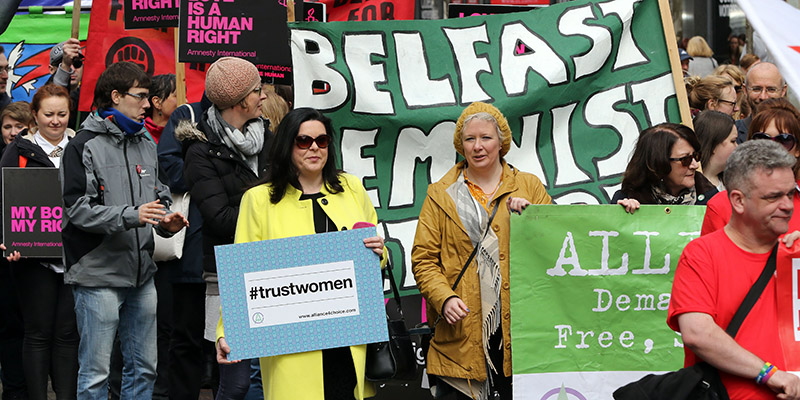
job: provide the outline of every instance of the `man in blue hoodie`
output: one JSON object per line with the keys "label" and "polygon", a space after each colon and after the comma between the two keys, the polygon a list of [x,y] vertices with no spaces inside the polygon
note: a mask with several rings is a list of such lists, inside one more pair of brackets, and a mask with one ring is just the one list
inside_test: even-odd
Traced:
{"label": "man in blue hoodie", "polygon": [[65,148],[60,171],[63,192],[64,210],[62,235],[66,270],[65,283],[73,286],[78,329],[80,333],[78,391],[78,399],[107,399],[109,364],[115,333],[119,331],[124,363],[121,398],[129,399],[150,398],[156,376],[156,294],[153,282],[156,266],[152,259],[153,231],[166,238],[189,224],[183,215],[167,210],[172,201],[168,188],[159,182],[157,175],[156,145],[144,136],[144,111],[148,106],[148,88],[150,79],[139,65],[128,62],[119,62],[109,66],[97,80],[94,96],[94,105],[97,111],[89,116],[74,139]]}

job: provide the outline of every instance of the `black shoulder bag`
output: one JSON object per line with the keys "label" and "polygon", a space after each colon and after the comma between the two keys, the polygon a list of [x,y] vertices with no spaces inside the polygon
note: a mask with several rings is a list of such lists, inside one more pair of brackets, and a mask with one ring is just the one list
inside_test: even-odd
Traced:
{"label": "black shoulder bag", "polygon": [[416,358],[408,329],[407,329],[403,315],[400,295],[392,273],[391,263],[387,263],[386,270],[382,271],[383,276],[388,272],[388,276],[400,319],[391,319],[387,312],[387,320],[389,336],[389,342],[371,343],[367,345],[365,373],[366,379],[372,381],[384,381],[393,379],[406,380],[414,380],[416,376]]}
{"label": "black shoulder bag", "polygon": [[[423,357],[427,361],[427,356],[431,341],[434,335],[435,328],[442,318],[441,312],[434,322],[433,326],[429,326],[427,322],[418,325],[410,331],[410,334],[419,335],[420,339],[420,345]],[[451,288],[454,292],[467,269],[472,262],[480,245],[480,240],[466,261]],[[501,200],[497,199],[487,222],[486,228],[481,237],[483,239],[491,228],[491,224],[496,214]],[[436,378],[432,375],[428,375],[429,382],[429,386],[434,387],[436,384]],[[440,398],[441,396],[435,395],[434,398]]]}
{"label": "black shoulder bag", "polygon": [[[686,367],[676,371],[660,375],[651,374],[618,389],[612,394],[615,400],[680,400],[684,399],[713,400],[728,400],[729,397],[716,368],[705,362],[700,362],[690,367]],[[745,318],[757,301],[776,270],[777,244],[773,249],[761,274],[749,291],[726,329],[728,335],[734,338]]]}

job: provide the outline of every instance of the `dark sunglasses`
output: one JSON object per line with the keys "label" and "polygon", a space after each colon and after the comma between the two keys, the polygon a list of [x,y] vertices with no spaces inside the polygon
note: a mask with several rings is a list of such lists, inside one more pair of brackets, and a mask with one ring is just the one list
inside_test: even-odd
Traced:
{"label": "dark sunglasses", "polygon": [[752,139],[765,139],[772,140],[782,145],[788,151],[792,150],[795,146],[797,142],[796,136],[788,133],[781,133],[774,137],[771,136],[766,133],[762,132],[757,132],[752,135]]}
{"label": "dark sunglasses", "polygon": [[326,134],[324,135],[320,135],[315,138],[305,135],[300,135],[295,137],[295,143],[299,149],[308,149],[311,147],[312,143],[316,142],[317,146],[322,149],[327,148],[330,142],[330,137]]}
{"label": "dark sunglasses", "polygon": [[670,161],[680,162],[683,167],[689,167],[691,164],[693,159],[694,160],[699,162],[700,160],[700,154],[697,152],[695,152],[682,157],[676,158],[669,158]]}

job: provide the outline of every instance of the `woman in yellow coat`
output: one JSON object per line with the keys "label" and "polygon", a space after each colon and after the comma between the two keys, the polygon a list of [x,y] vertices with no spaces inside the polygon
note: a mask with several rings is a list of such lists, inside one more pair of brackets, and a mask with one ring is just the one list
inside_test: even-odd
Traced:
{"label": "woman in yellow coat", "polygon": [[[510,148],[511,132],[505,117],[493,105],[477,102],[467,107],[458,119],[454,136],[454,147],[465,159],[450,170],[437,182],[430,185],[421,211],[412,252],[412,268],[419,290],[427,301],[427,320],[439,322],[427,356],[427,373],[440,377],[437,393],[444,383],[458,390],[457,399],[511,399],[511,358],[509,288],[509,211],[520,212],[529,204],[550,204],[551,200],[540,180],[534,175],[516,170],[502,159]],[[475,246],[479,249],[454,291],[452,287]],[[486,225],[496,204],[497,210],[488,230]]]}
{"label": "woman in yellow coat", "polygon": [[[333,159],[329,154],[333,147],[331,121],[314,109],[298,108],[286,115],[278,128],[271,154],[272,165],[266,182],[247,191],[242,198],[235,234],[235,243],[242,243],[351,229],[356,222],[367,222],[377,225],[377,214],[358,178],[336,170]],[[365,380],[366,344],[348,347],[268,357],[260,359],[265,400],[299,400],[362,399],[374,395],[374,390]],[[224,338],[224,331],[220,320],[217,335],[217,358],[220,363],[229,363],[226,356],[230,351]],[[383,256],[384,242],[380,236],[364,239],[364,244],[379,256]]]}

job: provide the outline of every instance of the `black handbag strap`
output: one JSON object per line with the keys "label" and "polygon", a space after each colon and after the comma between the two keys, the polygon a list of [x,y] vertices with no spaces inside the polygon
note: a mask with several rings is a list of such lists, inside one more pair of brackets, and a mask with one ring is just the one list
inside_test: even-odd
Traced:
{"label": "black handbag strap", "polygon": [[769,281],[775,272],[776,268],[776,263],[778,244],[776,244],[771,253],[761,274],[756,282],[752,286],[726,329],[726,333],[732,337],[735,337],[744,320],[763,292]]}
{"label": "black handbag strap", "polygon": [[401,318],[404,318],[402,310],[401,300],[398,288],[393,276],[391,262],[387,262],[386,269],[382,271],[382,275],[388,275],[389,280],[391,289],[396,303],[397,310],[399,313]]}
{"label": "black handbag strap", "polygon": [[[469,265],[470,265],[476,254],[481,242],[480,239],[475,246],[469,257],[462,268],[452,287],[452,289],[454,292],[458,285]],[[481,240],[485,237],[489,229],[491,229],[491,224],[499,206],[500,200],[498,199],[495,203],[491,214],[487,223],[486,229],[481,237]]]}

